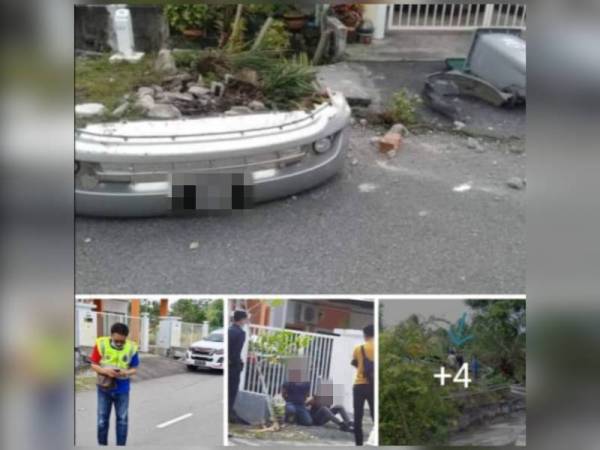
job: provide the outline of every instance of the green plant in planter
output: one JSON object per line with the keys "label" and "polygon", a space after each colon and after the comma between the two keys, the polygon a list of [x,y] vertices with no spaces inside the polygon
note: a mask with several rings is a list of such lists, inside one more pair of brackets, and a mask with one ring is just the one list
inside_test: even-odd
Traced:
{"label": "green plant in planter", "polygon": [[258,47],[259,50],[267,51],[275,53],[285,53],[290,47],[290,34],[287,30],[285,23],[280,20],[273,20],[264,37],[264,38]]}
{"label": "green plant in planter", "polygon": [[212,31],[215,26],[215,22],[217,18],[215,8],[205,4],[185,4],[181,5],[175,4],[170,4],[164,6],[164,12],[170,27],[180,32],[187,30],[201,30],[205,32]]}
{"label": "green plant in planter", "polygon": [[308,62],[306,54],[289,59],[282,59],[277,61],[270,67],[262,73],[262,82],[265,95],[278,106],[284,107],[288,107],[315,93],[315,69]]}
{"label": "green plant in planter", "polygon": [[304,336],[285,330],[281,330],[268,333],[260,334],[255,341],[250,341],[250,350],[254,352],[260,353],[268,357],[271,363],[275,363],[280,362],[282,358],[296,356],[300,350],[306,349],[312,340],[312,336]]}

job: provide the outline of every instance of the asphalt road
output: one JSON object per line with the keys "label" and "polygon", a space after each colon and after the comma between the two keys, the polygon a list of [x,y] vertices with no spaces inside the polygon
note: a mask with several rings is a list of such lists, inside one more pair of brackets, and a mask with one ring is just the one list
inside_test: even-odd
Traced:
{"label": "asphalt road", "polygon": [[[298,196],[261,205],[243,215],[216,217],[158,218],[127,220],[76,218],[76,289],[78,293],[194,294],[259,293],[286,294],[380,294],[501,294],[523,293],[525,289],[525,190],[515,190],[505,186],[509,177],[525,177],[525,156],[513,151],[524,147],[524,141],[482,141],[482,152],[469,148],[466,137],[439,132],[410,137],[395,157],[390,159],[376,151],[369,139],[380,131],[356,126],[352,129],[351,147],[343,171],[327,184]],[[198,242],[198,248],[189,249],[192,242]]]}
{"label": "asphalt road", "polygon": [[[223,379],[221,374],[197,372],[174,375],[133,383],[130,395],[128,445],[197,446],[220,446],[223,442]],[[76,446],[96,446],[96,390],[76,394]],[[112,411],[109,435],[109,445],[115,445],[115,415]]]}

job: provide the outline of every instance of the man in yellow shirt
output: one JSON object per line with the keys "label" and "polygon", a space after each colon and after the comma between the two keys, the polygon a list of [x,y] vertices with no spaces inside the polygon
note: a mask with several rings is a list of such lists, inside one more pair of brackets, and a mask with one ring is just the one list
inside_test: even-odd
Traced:
{"label": "man in yellow shirt", "polygon": [[367,402],[369,407],[371,417],[374,422],[374,329],[373,325],[368,325],[363,330],[365,343],[355,347],[353,353],[352,365],[356,367],[356,371],[353,388],[354,427],[355,443],[358,447],[363,445],[363,436],[362,423],[364,412],[364,403]]}

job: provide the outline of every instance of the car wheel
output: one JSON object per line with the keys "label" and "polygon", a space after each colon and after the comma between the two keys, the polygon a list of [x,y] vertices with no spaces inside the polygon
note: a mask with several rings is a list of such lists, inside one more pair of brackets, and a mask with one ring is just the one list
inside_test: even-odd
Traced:
{"label": "car wheel", "polygon": [[197,368],[195,366],[191,365],[187,365],[187,369],[190,371],[196,371]]}

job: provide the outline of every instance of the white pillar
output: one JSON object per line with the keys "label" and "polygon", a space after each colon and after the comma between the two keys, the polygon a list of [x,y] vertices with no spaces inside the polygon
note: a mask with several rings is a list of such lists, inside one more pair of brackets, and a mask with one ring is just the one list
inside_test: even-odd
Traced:
{"label": "white pillar", "polygon": [[[90,331],[94,331],[96,325],[94,309],[96,305],[77,302],[75,305],[76,309],[75,320],[75,347],[78,347],[82,345],[89,346],[94,337],[91,336]],[[92,319],[91,325],[86,326],[85,329],[86,333],[84,333],[84,319],[91,317]]]}
{"label": "white pillar", "polygon": [[246,375],[247,365],[247,361],[248,349],[250,337],[250,328],[248,324],[244,325],[244,329],[246,336],[243,348],[241,354],[241,358],[243,362],[243,369],[240,375],[240,380],[239,389],[242,390],[244,385]]}
{"label": "white pillar", "polygon": [[121,8],[115,11],[114,20],[114,26],[116,37],[117,50],[126,57],[124,58],[130,58],[134,52],[134,43],[133,28],[129,9],[125,8]]}
{"label": "white pillar", "polygon": [[111,23],[114,34],[114,40],[116,53],[111,56],[110,61],[114,62],[123,60],[131,62],[138,62],[143,56],[144,52],[135,52],[135,45],[132,22],[130,10],[124,5],[109,5],[107,7],[111,16],[112,23]]}
{"label": "white pillar", "polygon": [[208,321],[204,321],[202,325],[202,338],[207,337],[209,333],[209,323]]}
{"label": "white pillar", "polygon": [[373,39],[382,39],[385,37],[386,25],[387,12],[388,6],[387,4],[370,4],[365,6],[364,17],[369,19],[373,22],[374,28]]}
{"label": "white pillar", "polygon": [[140,340],[140,345],[139,350],[142,352],[149,352],[149,313],[141,313]]}

